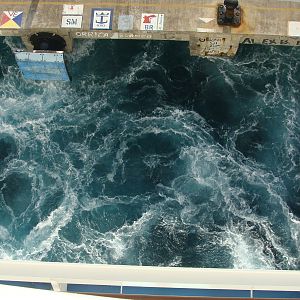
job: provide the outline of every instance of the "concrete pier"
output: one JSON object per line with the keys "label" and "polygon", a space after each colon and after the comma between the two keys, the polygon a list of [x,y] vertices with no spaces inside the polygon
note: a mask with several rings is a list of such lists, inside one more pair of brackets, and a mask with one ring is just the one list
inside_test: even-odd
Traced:
{"label": "concrete pier", "polygon": [[9,0],[0,2],[0,36],[20,36],[29,51],[33,49],[30,38],[34,33],[47,32],[58,34],[66,40],[66,51],[72,51],[73,39],[111,39],[166,40],[189,41],[191,54],[202,56],[208,55],[225,56],[234,56],[240,44],[256,44],[300,46],[300,1],[296,0],[291,1],[279,0],[239,0],[242,13],[242,19],[240,27],[220,26],[217,22],[217,8],[224,0],[86,0],[74,0],[70,2],[66,0]]}

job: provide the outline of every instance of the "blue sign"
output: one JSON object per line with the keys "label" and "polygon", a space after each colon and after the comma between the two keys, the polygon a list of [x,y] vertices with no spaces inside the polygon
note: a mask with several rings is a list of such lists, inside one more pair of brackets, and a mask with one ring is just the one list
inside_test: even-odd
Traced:
{"label": "blue sign", "polygon": [[41,53],[37,52],[15,52],[16,61],[25,79],[49,81],[49,80],[60,81],[69,81],[70,79],[65,65],[64,56],[63,52],[45,52]]}
{"label": "blue sign", "polygon": [[90,29],[93,30],[110,30],[112,29],[113,9],[108,9],[94,8],[93,10],[92,8],[91,24]]}

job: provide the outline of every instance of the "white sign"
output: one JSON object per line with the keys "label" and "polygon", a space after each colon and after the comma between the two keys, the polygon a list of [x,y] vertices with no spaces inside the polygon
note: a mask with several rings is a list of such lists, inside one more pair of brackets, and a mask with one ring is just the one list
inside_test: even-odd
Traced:
{"label": "white sign", "polygon": [[82,22],[82,16],[63,16],[62,19],[61,27],[64,28],[81,28]]}
{"label": "white sign", "polygon": [[163,30],[164,22],[164,14],[147,14],[143,13],[142,15],[141,24],[141,30],[150,31],[159,30]]}
{"label": "white sign", "polygon": [[291,36],[299,37],[300,35],[300,22],[294,21],[289,21],[288,24],[288,35]]}
{"label": "white sign", "polygon": [[64,4],[63,7],[63,13],[61,14],[66,15],[82,15],[83,13],[83,7],[85,6],[81,5],[76,5]]}
{"label": "white sign", "polygon": [[112,28],[112,24],[113,10],[111,9],[92,9],[91,29],[94,30],[111,30]]}

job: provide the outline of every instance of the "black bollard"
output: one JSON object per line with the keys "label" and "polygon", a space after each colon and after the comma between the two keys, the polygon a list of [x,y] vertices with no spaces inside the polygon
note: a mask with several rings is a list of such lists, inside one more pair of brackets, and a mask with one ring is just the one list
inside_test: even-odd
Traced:
{"label": "black bollard", "polygon": [[238,0],[224,0],[224,4],[220,5],[218,5],[218,23],[219,25],[238,26],[241,24],[241,9],[239,5]]}

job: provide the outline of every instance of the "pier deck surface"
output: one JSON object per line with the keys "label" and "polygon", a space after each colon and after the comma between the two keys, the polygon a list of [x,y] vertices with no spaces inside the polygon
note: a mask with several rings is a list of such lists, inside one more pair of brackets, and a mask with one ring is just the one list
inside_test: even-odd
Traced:
{"label": "pier deck surface", "polygon": [[[236,28],[228,26],[219,26],[216,19],[217,5],[222,4],[223,0],[130,0],[88,0],[84,1],[48,0],[8,0],[0,2],[0,13],[4,11],[23,11],[22,23],[19,29],[4,28],[0,24],[0,35],[11,35],[24,36],[33,32],[48,31],[75,38],[100,38],[129,39],[181,40],[190,41],[195,52],[200,52],[208,49],[207,45],[199,45],[197,50],[197,39],[202,37],[210,39],[211,36],[229,38],[228,47],[238,47],[238,43],[254,43],[299,45],[300,37],[300,0],[291,1],[279,0],[239,0],[242,10],[242,25]],[[84,4],[81,28],[62,28],[62,20],[63,4]],[[112,17],[109,30],[94,30],[91,26],[93,9],[112,9]],[[141,30],[142,14],[164,14],[162,30]],[[132,27],[128,30],[122,30],[119,25],[119,19],[121,15],[131,16],[133,20]]]}

